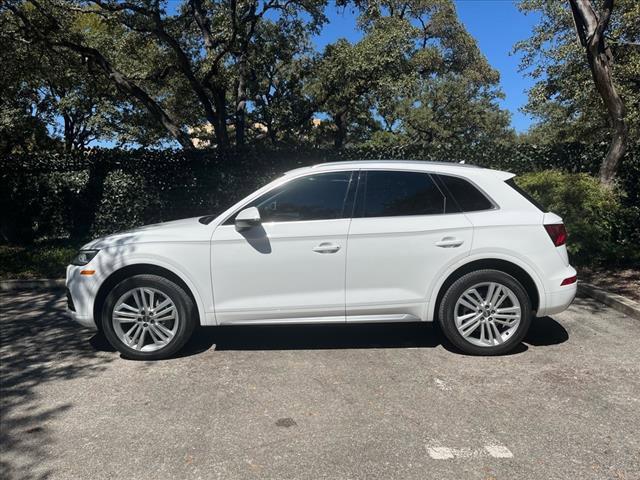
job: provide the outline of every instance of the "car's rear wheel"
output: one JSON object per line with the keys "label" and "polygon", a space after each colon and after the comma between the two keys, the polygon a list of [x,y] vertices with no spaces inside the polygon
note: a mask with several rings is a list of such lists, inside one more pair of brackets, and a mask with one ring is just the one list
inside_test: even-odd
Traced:
{"label": "car's rear wheel", "polygon": [[109,292],[102,310],[102,327],[109,342],[126,357],[134,359],[149,360],[162,359],[172,356],[183,347],[191,335],[196,324],[193,301],[179,285],[163,277],[144,274],[133,276],[122,281]]}
{"label": "car's rear wheel", "polygon": [[531,301],[525,289],[514,277],[497,270],[480,270],[463,275],[451,285],[443,297],[440,305],[439,318],[444,333],[451,342],[466,353],[477,355],[497,355],[507,353],[520,343],[526,334],[531,323]]}

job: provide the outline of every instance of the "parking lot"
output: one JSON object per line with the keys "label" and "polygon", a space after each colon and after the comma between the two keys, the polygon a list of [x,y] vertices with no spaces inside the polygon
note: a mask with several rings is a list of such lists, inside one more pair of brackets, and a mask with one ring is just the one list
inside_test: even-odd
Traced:
{"label": "parking lot", "polygon": [[524,344],[512,355],[495,358],[477,358],[456,353],[433,324],[257,327],[243,327],[200,330],[181,357],[159,362],[125,361],[97,335],[81,329],[65,317],[62,292],[1,293],[2,452],[0,477],[4,479],[154,479],[193,478],[346,479],[350,478],[481,479],[640,479],[640,322],[590,300],[578,299],[566,313],[536,320]]}

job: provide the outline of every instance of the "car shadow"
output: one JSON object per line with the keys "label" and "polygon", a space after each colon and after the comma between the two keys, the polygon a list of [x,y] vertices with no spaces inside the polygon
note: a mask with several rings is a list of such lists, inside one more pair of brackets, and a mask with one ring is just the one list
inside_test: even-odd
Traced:
{"label": "car shadow", "polygon": [[569,332],[558,322],[551,317],[545,316],[547,317],[535,318],[533,320],[531,326],[524,340],[528,345],[539,347],[557,345],[566,342],[569,338]]}
{"label": "car shadow", "polygon": [[[309,325],[268,325],[201,327],[197,328],[192,337],[181,351],[171,358],[181,358],[199,354],[214,348],[219,351],[284,350],[351,349],[392,348],[433,348],[441,345],[445,350],[461,355],[465,355],[445,337],[437,323],[427,323],[418,322],[414,323],[333,324]],[[502,356],[516,355],[527,351],[531,347],[543,347],[565,343],[569,338],[569,334],[563,326],[551,317],[534,318],[528,333],[523,341],[510,352]],[[112,352],[116,351],[101,333],[96,333],[89,342],[94,350]]]}
{"label": "car shadow", "polygon": [[49,478],[56,475],[51,467],[58,434],[52,426],[75,408],[75,399],[71,397],[53,402],[43,394],[42,386],[81,378],[88,379],[100,375],[115,358],[98,353],[89,340],[90,333],[79,328],[64,312],[66,301],[64,291],[56,289],[43,291],[21,290],[0,293],[0,421],[0,478],[30,480]]}
{"label": "car shadow", "polygon": [[[286,325],[199,327],[185,346],[174,358],[181,358],[199,354],[214,348],[220,351],[249,350],[289,350],[403,348],[433,348],[441,345],[445,350],[458,354],[464,354],[446,338],[437,323],[418,323],[341,324],[305,325]],[[535,318],[523,342],[506,355],[513,355],[525,352],[531,347],[542,347],[560,344],[568,340],[569,336],[567,330],[559,323],[551,317]],[[101,334],[96,334],[90,341],[95,350],[115,351]]]}

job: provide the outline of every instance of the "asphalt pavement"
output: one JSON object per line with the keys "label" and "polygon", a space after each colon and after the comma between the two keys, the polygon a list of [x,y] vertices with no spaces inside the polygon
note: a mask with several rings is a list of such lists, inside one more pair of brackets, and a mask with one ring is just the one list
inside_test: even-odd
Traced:
{"label": "asphalt pavement", "polygon": [[590,300],[578,298],[568,312],[536,320],[524,343],[511,355],[495,358],[469,357],[458,352],[444,338],[437,327],[430,324],[234,327],[200,329],[179,358],[155,362],[125,361],[100,336],[79,327],[65,317],[63,293],[59,292],[12,292],[0,294],[1,455],[0,479],[361,479],[640,479],[640,322]]}

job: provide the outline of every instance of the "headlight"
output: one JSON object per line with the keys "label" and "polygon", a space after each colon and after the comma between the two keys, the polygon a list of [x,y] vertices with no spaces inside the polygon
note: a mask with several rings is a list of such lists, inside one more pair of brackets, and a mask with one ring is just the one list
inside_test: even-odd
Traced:
{"label": "headlight", "polygon": [[99,250],[81,250],[74,258],[71,263],[72,264],[78,266],[83,266],[87,264],[98,254]]}

